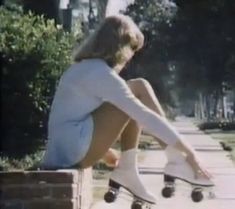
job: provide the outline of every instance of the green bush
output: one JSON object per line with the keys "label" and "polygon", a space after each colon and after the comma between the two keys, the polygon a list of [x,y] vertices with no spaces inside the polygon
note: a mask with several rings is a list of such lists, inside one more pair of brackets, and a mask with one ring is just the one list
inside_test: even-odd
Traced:
{"label": "green bush", "polygon": [[216,121],[212,122],[204,122],[199,124],[198,126],[200,130],[218,129],[225,130],[223,131],[230,130],[235,130],[235,122],[223,121]]}
{"label": "green bush", "polygon": [[40,166],[42,159],[44,155],[44,151],[40,150],[38,150],[32,154],[26,155],[21,158],[5,157],[7,156],[1,157],[0,158],[0,171],[4,171],[21,170],[38,170]]}
{"label": "green bush", "polygon": [[[2,86],[1,90],[2,96],[2,106],[1,110],[2,118],[2,154],[18,155],[27,153],[33,151],[42,141],[46,134],[47,121],[49,108],[53,97],[58,79],[63,71],[66,69],[71,61],[71,48],[75,42],[75,37],[71,34],[64,32],[61,27],[55,26],[54,21],[48,20],[41,16],[34,16],[32,13],[24,14],[18,10],[16,11],[10,11],[2,7],[0,9],[0,56],[2,63]],[[81,35],[77,39],[82,37],[82,33]]]}

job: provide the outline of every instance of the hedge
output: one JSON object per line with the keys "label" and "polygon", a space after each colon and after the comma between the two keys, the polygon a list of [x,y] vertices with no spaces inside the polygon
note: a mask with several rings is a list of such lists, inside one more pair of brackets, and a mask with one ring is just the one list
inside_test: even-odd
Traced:
{"label": "hedge", "polygon": [[[68,66],[71,62],[71,48],[75,42],[75,38],[73,34],[64,32],[61,26],[55,26],[54,20],[47,20],[42,16],[36,16],[31,13],[25,14],[20,9],[13,11],[0,6],[0,56],[2,63],[2,86],[1,90],[2,100],[1,110],[2,142],[2,149],[1,154],[15,155],[19,155],[31,152],[37,148],[42,143],[46,136],[47,119],[50,106],[55,90],[56,85],[59,78],[62,73]],[[76,40],[82,37],[82,33],[77,35]]]}

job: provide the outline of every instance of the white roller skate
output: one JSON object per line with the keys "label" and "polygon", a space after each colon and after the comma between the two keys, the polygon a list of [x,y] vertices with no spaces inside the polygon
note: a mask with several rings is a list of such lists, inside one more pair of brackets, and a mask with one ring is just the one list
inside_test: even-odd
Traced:
{"label": "white roller skate", "polygon": [[179,151],[173,147],[172,146],[168,146],[165,151],[168,159],[168,162],[165,167],[164,172],[164,178],[165,186],[162,191],[162,195],[167,198],[172,197],[175,191],[175,180],[178,179],[186,182],[192,185],[193,187],[192,194],[191,192],[191,197],[194,202],[200,202],[203,198],[203,193],[202,195],[203,188],[208,187],[213,187],[214,183],[210,180],[202,177],[196,177],[195,173],[190,164],[186,161],[186,157]]}
{"label": "white roller skate", "polygon": [[107,193],[105,194],[104,198],[106,202],[110,203],[115,201],[119,193],[120,188],[122,187],[128,191],[133,195],[133,198],[132,209],[141,209],[144,204],[148,203],[149,205],[157,203],[156,202],[156,198],[149,192],[147,190],[143,184],[139,176],[139,174],[136,164],[137,166],[136,153],[136,149],[132,149],[122,153],[119,163],[117,167],[112,173],[109,182],[109,189]]}

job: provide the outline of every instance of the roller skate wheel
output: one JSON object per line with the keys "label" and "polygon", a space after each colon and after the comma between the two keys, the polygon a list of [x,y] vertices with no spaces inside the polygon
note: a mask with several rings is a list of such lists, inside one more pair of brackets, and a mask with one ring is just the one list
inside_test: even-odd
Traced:
{"label": "roller skate wheel", "polygon": [[131,209],[142,209],[142,207],[143,203],[141,201],[137,200],[133,202],[131,206]]}
{"label": "roller skate wheel", "polygon": [[210,191],[208,195],[209,198],[212,199],[216,198],[216,196],[214,192]]}
{"label": "roller skate wheel", "polygon": [[110,203],[114,202],[116,200],[117,194],[115,191],[109,190],[111,191],[106,192],[104,196],[104,198],[105,202]]}
{"label": "roller skate wheel", "polygon": [[166,187],[162,189],[162,196],[166,198],[168,198],[172,197],[174,192],[174,188],[172,187]]}
{"label": "roller skate wheel", "polygon": [[191,196],[192,200],[195,202],[199,202],[203,199],[203,195],[201,191],[192,191]]}

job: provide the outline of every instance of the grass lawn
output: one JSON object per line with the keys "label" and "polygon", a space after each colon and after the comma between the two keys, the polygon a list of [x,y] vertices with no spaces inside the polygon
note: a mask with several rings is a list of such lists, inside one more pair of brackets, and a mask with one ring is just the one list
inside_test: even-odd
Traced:
{"label": "grass lawn", "polygon": [[235,164],[235,131],[222,131],[218,129],[214,129],[216,130],[208,130],[204,132],[208,134],[214,139],[220,141],[218,142],[223,142],[227,145],[232,148],[231,157],[231,158]]}

